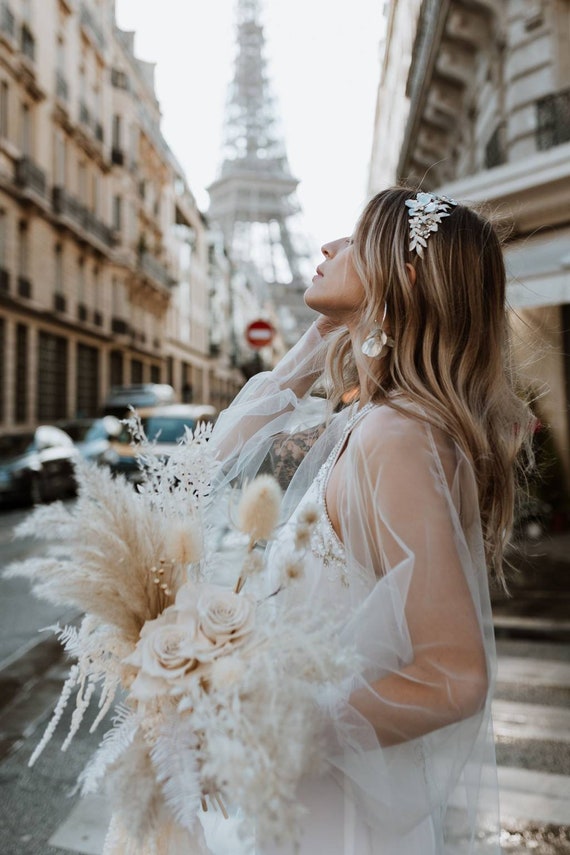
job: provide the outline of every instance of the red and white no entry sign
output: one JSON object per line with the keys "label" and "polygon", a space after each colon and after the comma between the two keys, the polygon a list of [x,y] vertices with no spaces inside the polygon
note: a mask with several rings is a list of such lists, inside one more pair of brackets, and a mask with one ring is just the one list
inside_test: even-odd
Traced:
{"label": "red and white no entry sign", "polygon": [[247,327],[245,333],[246,339],[249,345],[253,348],[261,348],[270,344],[273,339],[275,332],[274,328],[269,322],[262,319],[258,319],[250,323]]}

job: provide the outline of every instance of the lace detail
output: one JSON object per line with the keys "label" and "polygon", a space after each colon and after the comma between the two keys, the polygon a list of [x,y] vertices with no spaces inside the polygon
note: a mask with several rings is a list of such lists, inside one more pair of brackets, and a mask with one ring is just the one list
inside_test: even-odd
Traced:
{"label": "lace detail", "polygon": [[311,552],[320,559],[326,569],[332,568],[332,572],[328,577],[332,582],[340,575],[341,584],[345,587],[349,586],[349,582],[345,547],[335,531],[329,516],[326,504],[326,491],[330,475],[345,444],[350,433],[358,421],[376,405],[369,403],[348,418],[347,423],[340,438],[327,459],[320,469],[315,480],[317,502],[321,511],[321,516],[319,522],[314,530],[311,542]]}

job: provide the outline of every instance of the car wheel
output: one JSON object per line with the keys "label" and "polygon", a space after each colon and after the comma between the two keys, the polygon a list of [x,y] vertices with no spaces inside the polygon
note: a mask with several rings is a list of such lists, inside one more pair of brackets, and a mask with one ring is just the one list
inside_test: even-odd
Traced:
{"label": "car wheel", "polygon": [[43,501],[43,491],[42,491],[40,479],[38,475],[33,475],[30,484],[30,503],[33,505],[41,504]]}

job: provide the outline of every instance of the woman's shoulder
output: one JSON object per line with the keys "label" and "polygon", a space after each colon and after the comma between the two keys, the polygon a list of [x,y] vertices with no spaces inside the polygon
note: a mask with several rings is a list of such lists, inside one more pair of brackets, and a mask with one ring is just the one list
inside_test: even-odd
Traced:
{"label": "woman's shoulder", "polygon": [[415,457],[419,451],[436,448],[440,454],[453,449],[455,445],[449,433],[442,427],[438,426],[420,406],[402,396],[397,397],[372,407],[366,413],[357,425],[354,434],[355,443],[367,454],[381,453],[385,454],[402,453]]}

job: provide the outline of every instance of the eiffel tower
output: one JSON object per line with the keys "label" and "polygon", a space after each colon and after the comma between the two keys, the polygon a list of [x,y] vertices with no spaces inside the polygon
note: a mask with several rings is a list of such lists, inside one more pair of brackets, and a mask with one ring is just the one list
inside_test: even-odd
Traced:
{"label": "eiffel tower", "polygon": [[315,316],[304,304],[303,295],[308,283],[309,250],[292,231],[291,221],[302,211],[295,192],[299,182],[291,173],[279,124],[275,100],[271,92],[264,55],[265,41],[259,0],[237,0],[237,50],[233,79],[229,87],[224,125],[222,163],[218,178],[208,188],[210,199],[209,218],[221,228],[235,265],[247,278],[260,304],[273,307],[286,346],[293,344]]}

